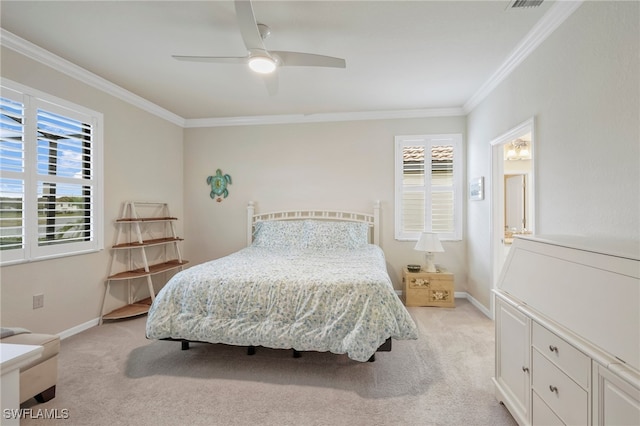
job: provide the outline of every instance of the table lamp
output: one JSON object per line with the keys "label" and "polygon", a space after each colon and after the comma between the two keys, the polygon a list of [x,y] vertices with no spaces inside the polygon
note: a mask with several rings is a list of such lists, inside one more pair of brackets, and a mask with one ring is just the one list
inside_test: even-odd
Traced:
{"label": "table lamp", "polygon": [[425,252],[425,264],[426,262],[425,271],[428,272],[437,272],[435,265],[433,262],[433,252],[445,252],[441,244],[437,233],[423,232],[414,248],[416,250]]}

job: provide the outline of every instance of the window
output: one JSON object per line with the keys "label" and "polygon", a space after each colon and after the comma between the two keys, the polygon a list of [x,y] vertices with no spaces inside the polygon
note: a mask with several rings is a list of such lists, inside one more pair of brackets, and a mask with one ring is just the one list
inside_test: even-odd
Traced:
{"label": "window", "polygon": [[417,240],[420,233],[425,231],[438,233],[442,240],[460,240],[462,235],[462,138],[460,134],[442,135],[396,136],[395,141],[395,182],[395,239],[400,240]]}
{"label": "window", "polygon": [[0,256],[2,264],[8,264],[90,252],[102,249],[102,115],[84,108],[3,79],[0,100]]}

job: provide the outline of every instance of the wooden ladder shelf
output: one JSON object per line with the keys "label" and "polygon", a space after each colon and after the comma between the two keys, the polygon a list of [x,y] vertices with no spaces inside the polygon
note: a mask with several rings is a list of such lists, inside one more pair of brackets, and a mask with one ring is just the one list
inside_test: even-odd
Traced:
{"label": "wooden ladder shelf", "polygon": [[[112,255],[105,290],[101,312],[100,323],[104,320],[121,319],[146,314],[155,298],[153,277],[162,273],[181,269],[189,262],[182,258],[179,243],[184,240],[176,235],[175,223],[178,219],[170,215],[168,203],[152,202],[126,202],[123,206],[121,217],[114,222],[117,228],[115,242],[112,248]],[[127,304],[106,314],[104,312],[111,285],[118,283],[127,283]],[[136,284],[143,280],[147,283],[148,296],[141,298],[134,292]],[[149,261],[150,255],[153,255],[153,261]]]}

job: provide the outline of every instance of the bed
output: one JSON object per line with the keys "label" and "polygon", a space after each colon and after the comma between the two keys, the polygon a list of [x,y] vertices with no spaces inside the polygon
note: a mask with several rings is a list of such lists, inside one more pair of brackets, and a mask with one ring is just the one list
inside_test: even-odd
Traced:
{"label": "bed", "polygon": [[305,351],[318,351],[345,354],[355,361],[373,361],[377,350],[391,350],[391,339],[417,339],[416,325],[393,289],[387,270],[383,251],[379,248],[379,202],[375,205],[373,214],[326,211],[296,211],[256,214],[254,204],[250,203],[247,210],[247,247],[227,256],[188,268],[173,276],[157,295],[149,311],[146,327],[147,338],[183,341],[183,349],[188,349],[188,342],[204,342],[246,346],[252,355],[259,346],[280,349],[294,349],[294,357]]}

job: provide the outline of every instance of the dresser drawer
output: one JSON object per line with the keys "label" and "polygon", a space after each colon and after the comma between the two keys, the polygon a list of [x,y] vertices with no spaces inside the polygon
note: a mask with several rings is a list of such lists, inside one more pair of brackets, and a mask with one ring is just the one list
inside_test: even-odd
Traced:
{"label": "dresser drawer", "polygon": [[550,361],[563,371],[584,389],[588,389],[591,372],[591,359],[561,338],[534,321],[533,323],[532,332],[532,345]]}
{"label": "dresser drawer", "polygon": [[532,394],[532,425],[557,426],[564,426],[564,424],[560,418],[556,415],[534,391]]}
{"label": "dresser drawer", "polygon": [[534,348],[532,352],[532,386],[533,390],[551,409],[565,423],[571,425],[586,425],[588,420],[588,392],[582,388],[539,352]]}

